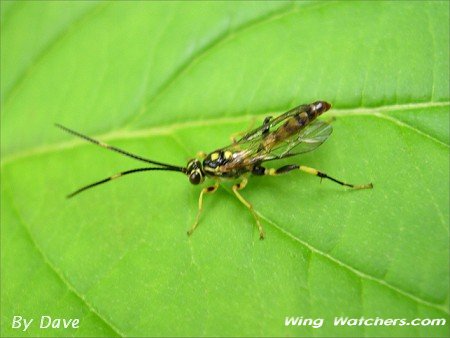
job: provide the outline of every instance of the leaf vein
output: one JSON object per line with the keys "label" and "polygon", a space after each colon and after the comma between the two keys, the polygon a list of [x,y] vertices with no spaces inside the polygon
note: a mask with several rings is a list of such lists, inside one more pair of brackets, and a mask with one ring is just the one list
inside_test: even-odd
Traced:
{"label": "leaf vein", "polygon": [[12,197],[11,193],[5,187],[5,192],[4,197],[7,196],[11,203],[12,210],[16,215],[20,225],[22,226],[30,240],[35,249],[39,254],[42,260],[67,288],[70,291],[74,293],[81,302],[107,326],[119,336],[125,336],[121,331],[110,322],[101,315],[85,298],[66,278],[53,264],[36,242],[33,236],[22,217]]}
{"label": "leaf vein", "polygon": [[58,34],[43,47],[41,51],[36,54],[34,58],[30,61],[29,65],[22,71],[18,75],[16,79],[10,86],[9,90],[6,91],[4,95],[5,101],[5,106],[8,106],[9,102],[13,99],[15,93],[19,90],[21,85],[34,70],[39,63],[48,55],[52,48],[53,48],[69,34],[78,25],[82,23],[96,13],[101,9],[105,8],[107,4],[114,3],[112,2],[101,2],[89,10],[83,13],[77,18],[71,22],[69,24],[66,28],[61,30]]}
{"label": "leaf vein", "polygon": [[[166,136],[172,134],[177,130],[198,127],[205,127],[213,125],[243,122],[247,122],[252,119],[262,119],[268,115],[266,113],[247,116],[222,117],[204,120],[193,120],[166,125],[161,125],[139,130],[119,130],[92,137],[105,141],[109,141],[119,139],[133,139],[147,137],[152,137],[162,135]],[[450,146],[443,142],[414,127],[385,114],[379,112],[390,112],[405,109],[412,109],[450,106],[450,102],[430,102],[428,103],[420,103],[401,105],[397,105],[368,108],[340,109],[335,109],[333,115],[345,117],[348,116],[374,116],[385,119],[400,126],[405,127],[419,134],[432,140],[438,144],[443,146],[449,149]],[[1,167],[12,162],[25,158],[63,150],[85,144],[84,140],[74,140],[36,147],[9,155],[3,157],[1,163]]]}
{"label": "leaf vein", "polygon": [[393,285],[386,281],[370,275],[359,270],[322,251],[302,240],[290,232],[284,229],[278,225],[273,221],[270,220],[259,212],[255,210],[260,217],[277,229],[282,233],[296,241],[311,251],[329,260],[334,263],[358,276],[359,278],[371,281],[388,288],[416,302],[441,311],[447,314],[450,314],[450,311],[443,305],[430,302],[423,299],[413,294],[398,287]]}
{"label": "leaf vein", "polygon": [[[284,16],[299,10],[295,5],[284,6],[279,9],[262,15],[254,19],[252,19],[244,23],[232,30],[226,29],[219,35],[204,46],[200,48],[188,58],[179,66],[175,70],[172,75],[168,77],[166,81],[161,84],[154,94],[143,103],[143,108],[139,110],[139,112],[133,115],[129,120],[125,122],[125,127],[129,127],[145,113],[149,105],[160,97],[191,68],[214,49],[224,44],[229,40],[241,33],[256,26]],[[312,7],[316,7],[317,3],[315,6],[309,6]]]}

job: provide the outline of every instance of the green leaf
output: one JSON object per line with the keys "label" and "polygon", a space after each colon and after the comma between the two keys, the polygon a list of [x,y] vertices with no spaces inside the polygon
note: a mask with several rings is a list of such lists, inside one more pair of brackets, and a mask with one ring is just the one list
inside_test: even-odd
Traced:
{"label": "green leaf", "polygon": [[[1,336],[101,336],[448,336],[448,326],[333,326],[334,317],[449,319],[449,251],[448,236],[449,202],[449,3],[435,2],[160,2],[1,2],[1,102],[1,239]],[[206,196],[199,227],[190,239],[185,235],[195,218],[200,187],[193,187],[182,174],[157,172],[125,177],[69,200],[63,197],[78,187],[140,164],[61,132],[52,125],[57,122],[124,149],[161,161],[183,166],[198,150],[211,151],[228,143],[230,135],[299,104],[321,99],[334,104],[327,117],[336,116],[333,136],[316,151],[269,165],[299,163],[320,169],[337,178],[356,184],[374,182],[374,190],[352,191],[305,174],[292,173],[278,177],[252,177],[242,195],[252,203],[267,233],[266,240],[260,241],[251,213],[232,194],[229,182],[211,196]],[[43,315],[81,319],[80,329],[40,329],[36,323],[26,332],[11,328],[13,315],[38,320]],[[323,327],[285,326],[285,317],[325,318]]]}

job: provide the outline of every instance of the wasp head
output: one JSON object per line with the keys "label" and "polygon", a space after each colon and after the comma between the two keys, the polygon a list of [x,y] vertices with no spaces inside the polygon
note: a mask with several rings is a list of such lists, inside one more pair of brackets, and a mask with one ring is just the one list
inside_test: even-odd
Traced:
{"label": "wasp head", "polygon": [[196,185],[197,185],[201,183],[205,180],[205,177],[201,163],[198,159],[193,159],[188,162],[186,169],[186,174],[188,175],[190,183]]}

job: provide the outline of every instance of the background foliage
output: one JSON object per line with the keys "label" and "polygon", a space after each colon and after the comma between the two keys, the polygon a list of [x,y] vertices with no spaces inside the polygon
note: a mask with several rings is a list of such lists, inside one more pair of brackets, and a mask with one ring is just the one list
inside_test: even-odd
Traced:
{"label": "background foliage", "polygon": [[[449,2],[187,2],[1,2],[1,142],[2,159],[1,174],[1,335],[24,335],[137,336],[141,335],[400,336],[448,336],[448,327],[333,327],[334,316],[398,318],[449,318],[448,276],[449,96]],[[262,121],[263,117],[318,98],[334,104],[328,115],[337,117],[332,137],[318,150],[294,160],[323,170],[334,176],[355,183],[374,182],[374,190],[354,192],[300,173],[274,178],[253,178],[243,193],[254,205],[267,232],[267,239],[260,242],[250,214],[230,193],[229,185],[207,198],[199,230],[189,239],[185,234],[195,217],[199,187],[192,187],[182,175],[170,173],[145,174],[124,178],[68,201],[63,196],[79,186],[140,164],[79,141],[52,126],[55,121],[141,155],[180,165],[200,150],[210,151],[227,143],[230,134]],[[12,315],[38,319],[42,315],[81,319],[81,328],[75,331],[29,329],[25,334],[10,329]],[[283,326],[285,315],[327,319],[322,329]]]}

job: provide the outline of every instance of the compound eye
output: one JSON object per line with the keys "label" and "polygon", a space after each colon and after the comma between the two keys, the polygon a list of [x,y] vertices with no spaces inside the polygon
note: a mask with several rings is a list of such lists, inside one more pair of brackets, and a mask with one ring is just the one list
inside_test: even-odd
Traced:
{"label": "compound eye", "polygon": [[189,176],[189,180],[191,184],[197,185],[199,184],[201,180],[201,176],[199,172],[197,171],[193,171]]}

